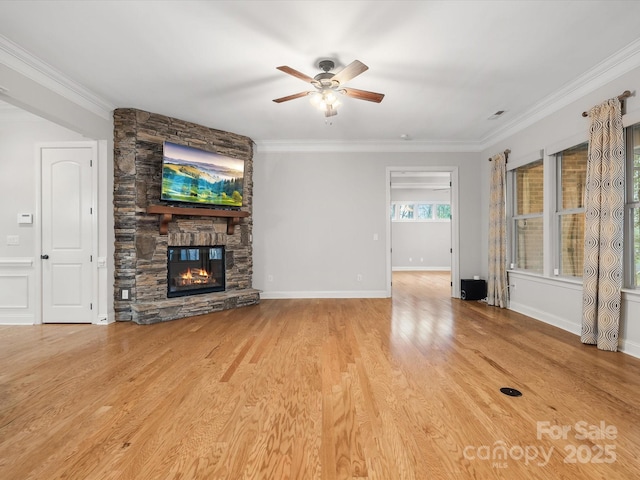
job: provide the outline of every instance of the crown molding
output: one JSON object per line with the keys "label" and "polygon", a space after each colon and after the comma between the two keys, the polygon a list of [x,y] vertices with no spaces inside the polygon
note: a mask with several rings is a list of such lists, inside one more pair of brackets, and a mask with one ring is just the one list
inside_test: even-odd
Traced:
{"label": "crown molding", "polygon": [[479,143],[467,142],[407,141],[402,140],[386,141],[352,141],[348,142],[332,141],[279,140],[255,141],[258,152],[314,152],[318,153],[335,152],[343,152],[356,153],[360,152],[371,153],[381,152],[394,153],[476,153],[481,151],[482,147]]}
{"label": "crown molding", "polygon": [[74,81],[27,51],[7,38],[0,34],[0,63],[4,64],[10,68],[39,84],[101,117],[107,120],[111,119],[113,111],[116,107],[107,101],[99,97],[85,87]]}
{"label": "crown molding", "polygon": [[515,134],[598,89],[605,86],[612,81],[636,68],[640,67],[640,38],[590,69],[585,73],[556,92],[546,97],[514,120],[491,133],[480,141],[483,150]]}

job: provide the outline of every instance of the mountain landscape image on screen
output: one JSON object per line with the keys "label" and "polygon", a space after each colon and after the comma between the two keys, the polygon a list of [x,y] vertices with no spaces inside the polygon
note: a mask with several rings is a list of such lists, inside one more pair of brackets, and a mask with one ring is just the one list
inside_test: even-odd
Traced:
{"label": "mountain landscape image on screen", "polygon": [[231,207],[241,207],[242,203],[244,167],[244,161],[165,141],[162,171],[162,181],[161,198],[164,200]]}

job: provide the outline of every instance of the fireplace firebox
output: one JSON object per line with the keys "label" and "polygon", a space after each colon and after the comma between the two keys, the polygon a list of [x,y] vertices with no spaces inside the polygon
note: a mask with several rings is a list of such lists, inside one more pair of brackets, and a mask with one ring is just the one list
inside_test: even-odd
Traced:
{"label": "fireplace firebox", "polygon": [[168,247],[168,289],[167,294],[169,298],[182,296],[225,291],[225,259],[224,246],[207,246],[205,247]]}

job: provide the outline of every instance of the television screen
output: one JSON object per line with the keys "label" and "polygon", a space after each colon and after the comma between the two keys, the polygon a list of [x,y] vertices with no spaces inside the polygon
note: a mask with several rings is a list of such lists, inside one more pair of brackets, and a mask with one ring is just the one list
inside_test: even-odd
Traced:
{"label": "television screen", "polygon": [[162,181],[161,194],[162,200],[228,207],[242,207],[243,198],[244,161],[195,148],[165,141],[163,147]]}

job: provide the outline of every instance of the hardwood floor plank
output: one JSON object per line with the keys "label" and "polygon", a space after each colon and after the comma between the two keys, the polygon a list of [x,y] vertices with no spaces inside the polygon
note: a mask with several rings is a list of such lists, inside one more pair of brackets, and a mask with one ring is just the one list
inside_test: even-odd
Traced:
{"label": "hardwood floor plank", "polygon": [[[581,344],[577,336],[511,311],[449,298],[449,273],[398,272],[394,277],[392,299],[263,300],[259,305],[149,326],[121,323],[103,327],[87,325],[0,326],[0,476],[1,480],[50,479],[116,480],[177,479],[360,479],[377,480],[404,479],[628,479],[640,477],[640,360],[620,353],[603,352]],[[498,390],[505,385],[521,390],[522,397],[507,397]],[[580,437],[580,429],[590,429],[588,438]]]}

